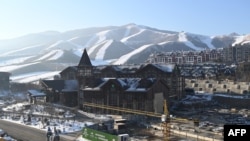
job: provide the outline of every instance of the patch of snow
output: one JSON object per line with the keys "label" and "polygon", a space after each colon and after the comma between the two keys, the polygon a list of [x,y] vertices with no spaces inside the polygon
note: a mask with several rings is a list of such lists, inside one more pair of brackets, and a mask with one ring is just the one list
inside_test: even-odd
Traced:
{"label": "patch of snow", "polygon": [[61,71],[56,71],[54,72],[36,72],[28,74],[21,75],[12,77],[11,78],[13,82],[24,83],[39,81],[41,79],[53,79],[54,76],[59,74],[60,72]]}
{"label": "patch of snow", "polygon": [[92,65],[96,66],[101,65],[107,65],[113,60],[91,60]]}
{"label": "patch of snow", "polygon": [[199,36],[199,39],[204,43],[211,49],[215,49],[215,48],[212,44],[212,38],[210,37],[211,38],[207,37],[203,37]]}
{"label": "patch of snow", "polygon": [[95,36],[91,37],[85,45],[82,46],[85,48],[92,46],[90,45],[94,43],[93,42],[99,37],[97,35],[93,35]]}
{"label": "patch of snow", "polygon": [[6,107],[2,108],[3,111],[14,111],[12,110],[18,111],[22,110],[25,104],[26,105],[30,103],[26,102],[21,102],[23,103],[18,103],[10,105],[9,105]]}
{"label": "patch of snow", "polygon": [[82,137],[82,135],[80,136],[75,140],[78,141],[91,141],[89,140],[88,140]]}
{"label": "patch of snow", "polygon": [[70,39],[66,40],[68,41],[71,41],[79,38],[77,35],[76,37],[74,37]]}
{"label": "patch of snow", "polygon": [[84,47],[81,45],[77,44],[73,42],[71,42],[69,41],[68,43],[74,46],[79,49],[83,49]]}
{"label": "patch of snow", "polygon": [[39,63],[40,62],[34,62],[36,63],[32,63],[21,65],[13,65],[0,67],[0,71],[7,72],[13,71],[21,68],[24,67],[32,65]]}
{"label": "patch of snow", "polygon": [[178,36],[178,41],[183,42],[184,42],[188,41],[184,32],[180,32]]}
{"label": "patch of snow", "polygon": [[192,43],[189,41],[183,43],[185,44],[189,47],[195,50],[202,50],[202,49],[197,47]]}
{"label": "patch of snow", "polygon": [[7,60],[3,61],[5,60],[1,61],[0,62],[0,66],[3,66],[15,64],[22,63],[27,60],[31,58],[32,57],[34,56],[30,56],[28,57],[24,57],[18,58]]}
{"label": "patch of snow", "polygon": [[181,42],[182,42],[189,47],[195,50],[201,50],[201,48],[196,47],[194,44],[187,40],[185,32],[183,32],[179,33],[178,37],[179,35],[178,41]]}
{"label": "patch of snow", "polygon": [[126,29],[125,34],[124,32],[123,38],[127,37],[130,33],[131,29],[133,26],[129,25],[131,26],[127,26]]}
{"label": "patch of snow", "polygon": [[141,29],[138,33],[132,35],[122,39],[120,41],[124,43],[125,42],[131,38],[136,36],[140,34],[145,31],[145,29]]}
{"label": "patch of snow", "polygon": [[34,75],[39,75],[44,73],[46,72],[33,72],[31,73],[23,74],[21,75],[11,76],[10,79],[15,81],[16,80],[24,78],[30,77]]}
{"label": "patch of snow", "polygon": [[37,45],[30,46],[26,47],[23,47],[23,48],[11,51],[10,51],[6,53],[1,54],[0,56],[6,56],[11,54],[14,53],[25,50],[38,47],[43,45],[44,44],[39,44]]}
{"label": "patch of snow", "polygon": [[204,102],[211,101],[213,96],[212,94],[197,94],[195,95],[188,95],[183,99],[181,100],[183,104],[189,104],[200,103]]}
{"label": "patch of snow", "polygon": [[[11,137],[7,135],[6,135],[2,137],[0,137],[1,140],[6,141],[16,141],[18,140],[14,139]],[[0,131],[1,133],[1,128]]]}
{"label": "patch of snow", "polygon": [[67,42],[63,40],[60,40],[55,43],[46,48],[46,50],[53,48],[57,46],[62,43],[63,43]]}
{"label": "patch of snow", "polygon": [[162,70],[166,72],[172,72],[175,66],[174,64],[170,64],[162,65],[154,64],[154,66],[155,66]]}
{"label": "patch of snow", "polygon": [[243,45],[249,43],[250,43],[250,41],[245,41],[241,43]]}
{"label": "patch of snow", "polygon": [[5,101],[4,100],[0,100],[0,106],[1,106],[5,105]]}
{"label": "patch of snow", "polygon": [[108,38],[106,38],[108,34],[110,31],[111,30],[105,30],[107,31],[103,31],[96,34],[99,38],[100,39],[96,42],[99,43],[104,41]]}
{"label": "patch of snow", "polygon": [[62,56],[63,56],[64,52],[61,50],[57,50],[55,54],[47,60],[56,60]]}
{"label": "patch of snow", "polygon": [[245,36],[236,36],[236,39],[235,42],[231,45],[234,46],[237,44],[239,44],[244,41]]}
{"label": "patch of snow", "polygon": [[96,48],[97,50],[97,46],[98,47],[102,44],[106,42],[107,41],[102,41],[104,42],[101,42],[97,44],[96,44],[90,48],[88,50],[88,54],[92,54],[95,50]]}
{"label": "patch of snow", "polygon": [[164,45],[168,43],[172,42],[174,41],[166,41],[164,42],[158,43],[158,45]]}
{"label": "patch of snow", "polygon": [[[209,36],[211,37],[208,36],[200,35],[189,33],[185,33],[189,35],[189,36],[193,36],[192,37],[197,39],[198,37],[199,41],[200,41],[204,43],[211,49],[215,49],[215,48],[212,44],[212,39],[215,37]],[[185,34],[183,33],[185,32],[182,32],[182,34]],[[184,35],[182,35],[180,35],[182,36]]]}
{"label": "patch of snow", "polygon": [[[31,117],[31,121],[29,125],[25,124],[25,122],[27,122],[25,117],[23,116],[22,115],[18,121],[18,119],[14,120],[12,119],[11,115],[5,115],[7,116],[3,116],[2,119],[7,121],[14,122],[18,124],[26,125],[27,126],[45,131],[47,131],[48,128],[51,128],[53,133],[54,130],[52,129],[56,128],[56,129],[61,131],[61,135],[63,136],[65,134],[78,131],[81,131],[83,127],[87,126],[92,125],[95,123],[87,121],[81,122],[76,120],[66,119],[68,120],[58,118],[50,119],[50,125],[48,125],[44,124],[40,119],[39,121],[39,117]],[[36,105],[29,109],[26,109],[25,111],[25,105],[29,105],[29,103],[27,102],[22,102],[24,103],[19,103],[11,105],[10,105],[2,110],[6,111],[13,111],[13,110],[17,111],[24,110],[24,113],[31,113],[39,116],[55,116],[48,113],[43,109],[45,109],[44,105]],[[67,115],[68,117],[72,117],[73,116],[69,111],[65,111],[63,115]],[[55,111],[64,111],[61,109],[55,108]],[[66,116],[62,116],[65,117],[67,117]],[[29,110],[32,109],[34,110]]]}
{"label": "patch of snow", "polygon": [[137,89],[138,85],[139,85],[139,81],[142,79],[139,78],[121,78],[123,79],[118,79],[118,80],[122,86],[126,86],[130,87],[126,90],[128,91],[132,91],[136,89]]}
{"label": "patch of snow", "polygon": [[74,54],[80,57],[81,57],[83,53],[83,49],[77,49],[73,51]]}
{"label": "patch of snow", "polygon": [[46,59],[51,60],[55,60],[59,58],[63,55],[64,52],[61,50],[53,50],[51,51],[45,55],[36,60],[37,61],[43,60]]}
{"label": "patch of snow", "polygon": [[70,44],[77,48],[82,48],[84,47],[71,41],[72,40],[79,38],[80,37],[75,37],[73,38],[72,38],[68,40],[64,41],[66,40],[62,40],[58,41],[55,43],[46,48],[45,50],[49,50],[60,45],[61,44],[65,43]]}
{"label": "patch of snow", "polygon": [[[7,121],[12,122],[26,126],[33,128],[34,128],[47,132],[48,128],[50,128],[54,134],[54,129],[58,129],[56,130],[60,131],[59,134],[61,137],[69,138],[73,138],[72,139],[74,138],[66,135],[69,133],[80,131],[85,127],[88,126],[95,124],[94,122],[90,121],[83,121],[73,120],[66,117],[73,117],[74,113],[68,111],[64,111],[66,110],[57,107],[53,109],[54,113],[60,113],[61,117],[55,114],[47,113],[50,111],[46,111],[47,108],[43,105],[31,105],[32,106],[31,107],[27,109],[27,105],[30,105],[28,102],[21,102],[23,103],[18,103],[10,105],[2,109],[5,111],[14,111],[12,110],[18,111],[22,110],[23,112],[27,114],[30,113],[36,115],[36,117],[31,116],[31,121],[27,123],[28,116],[25,115],[25,114],[20,116],[13,119],[13,115],[6,115],[2,116],[2,120],[6,120]],[[87,113],[80,110],[78,110],[78,112],[85,115],[90,118],[99,120],[100,121],[107,121],[111,119],[112,119],[112,117],[108,115],[98,115],[91,113]],[[82,135],[79,135],[76,140],[77,141],[89,141],[89,140],[82,138]],[[49,116],[49,125],[48,125],[41,119],[46,118],[43,116]],[[42,117],[37,117],[40,115]],[[50,118],[53,117],[55,118]]]}
{"label": "patch of snow", "polygon": [[95,59],[98,60],[103,60],[106,50],[113,42],[113,40],[109,40],[99,49],[101,50],[98,50],[97,54]]}
{"label": "patch of snow", "polygon": [[114,64],[119,65],[120,64],[124,64],[130,57],[135,55],[152,46],[154,44],[147,44],[149,45],[144,45],[136,49],[129,53],[122,56],[116,61],[115,60]]}
{"label": "patch of snow", "polygon": [[225,97],[227,97],[239,99],[244,99],[246,97],[244,96],[239,96],[226,94],[216,94],[216,96]]}

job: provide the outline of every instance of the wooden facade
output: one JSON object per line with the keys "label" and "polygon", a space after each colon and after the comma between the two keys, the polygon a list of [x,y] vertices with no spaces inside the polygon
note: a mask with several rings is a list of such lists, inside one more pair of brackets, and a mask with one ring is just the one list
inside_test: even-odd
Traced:
{"label": "wooden facade", "polygon": [[151,112],[162,113],[163,111],[163,101],[165,100],[169,101],[170,97],[178,99],[181,98],[184,91],[184,79],[180,75],[180,71],[177,65],[172,64],[172,65],[147,64],[139,65],[112,65],[96,66],[92,66],[92,65],[85,49],[83,55],[78,66],[78,70],[77,75],[79,86],[79,107],[82,109],[94,112],[109,113],[118,113],[120,112],[104,109],[98,109],[88,106],[84,106],[84,103],[92,103],[97,104],[131,109]]}
{"label": "wooden facade", "polygon": [[78,105],[77,101],[78,97],[78,82],[75,80],[41,80],[40,83],[42,87],[42,91],[46,94],[46,102],[54,103],[58,103],[66,106],[73,107],[77,106]]}
{"label": "wooden facade", "polygon": [[77,66],[71,66],[69,67],[68,67],[62,71],[60,73],[61,79],[64,80],[76,80],[77,76]]}
{"label": "wooden facade", "polygon": [[36,104],[38,102],[36,101],[46,102],[46,94],[37,90],[28,90],[27,93],[28,99],[29,97],[29,102],[33,104]]}

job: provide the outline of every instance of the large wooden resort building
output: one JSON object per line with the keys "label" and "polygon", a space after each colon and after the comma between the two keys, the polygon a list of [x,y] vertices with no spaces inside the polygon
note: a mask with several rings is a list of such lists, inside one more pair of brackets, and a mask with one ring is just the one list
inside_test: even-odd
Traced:
{"label": "large wooden resort building", "polygon": [[165,100],[169,103],[170,98],[176,99],[180,99],[184,91],[184,79],[180,75],[180,71],[178,65],[171,64],[167,65],[152,64],[132,65],[109,65],[93,66],[85,48],[77,69],[77,77],[79,86],[78,99],[79,108],[86,111],[90,112],[112,114],[121,114],[122,112],[133,111],[143,111],[155,113],[163,113],[163,109],[164,101]]}

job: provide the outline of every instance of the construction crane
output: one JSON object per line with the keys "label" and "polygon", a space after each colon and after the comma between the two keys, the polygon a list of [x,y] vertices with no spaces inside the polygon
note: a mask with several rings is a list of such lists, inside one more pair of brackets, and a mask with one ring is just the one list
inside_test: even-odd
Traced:
{"label": "construction crane", "polygon": [[[190,121],[190,120],[185,119],[181,118],[170,118],[170,114],[169,113],[168,108],[167,104],[168,105],[166,100],[164,100],[164,113],[161,118],[162,122],[161,124],[164,137],[164,141],[169,141],[170,139],[170,125],[171,121],[183,122],[186,123]],[[199,120],[197,119],[193,119],[194,126],[199,126]]]}
{"label": "construction crane", "polygon": [[[167,100],[164,100],[163,103],[163,114],[146,111],[132,109],[119,107],[115,106],[112,106],[100,104],[85,102],[84,101],[83,106],[86,106],[96,108],[105,109],[122,112],[130,113],[140,115],[155,117],[161,118],[162,122],[161,125],[164,137],[164,141],[169,141],[170,139],[170,124],[172,121],[186,123],[190,122],[190,120],[183,118],[170,118],[170,114],[169,113]],[[193,121],[195,125],[199,124],[199,120],[193,120]]]}
{"label": "construction crane", "polygon": [[162,123],[161,124],[161,125],[163,129],[162,129],[164,137],[164,141],[169,141],[170,137],[170,124],[169,126],[170,122],[170,117],[168,109],[167,102],[168,101],[164,100],[164,113],[161,118]]}

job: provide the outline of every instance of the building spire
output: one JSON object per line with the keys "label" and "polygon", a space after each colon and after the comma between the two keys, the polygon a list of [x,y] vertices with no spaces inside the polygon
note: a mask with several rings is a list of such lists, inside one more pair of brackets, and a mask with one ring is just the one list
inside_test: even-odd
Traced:
{"label": "building spire", "polygon": [[82,56],[78,65],[79,66],[92,66],[89,56],[88,56],[86,48],[85,48]]}

